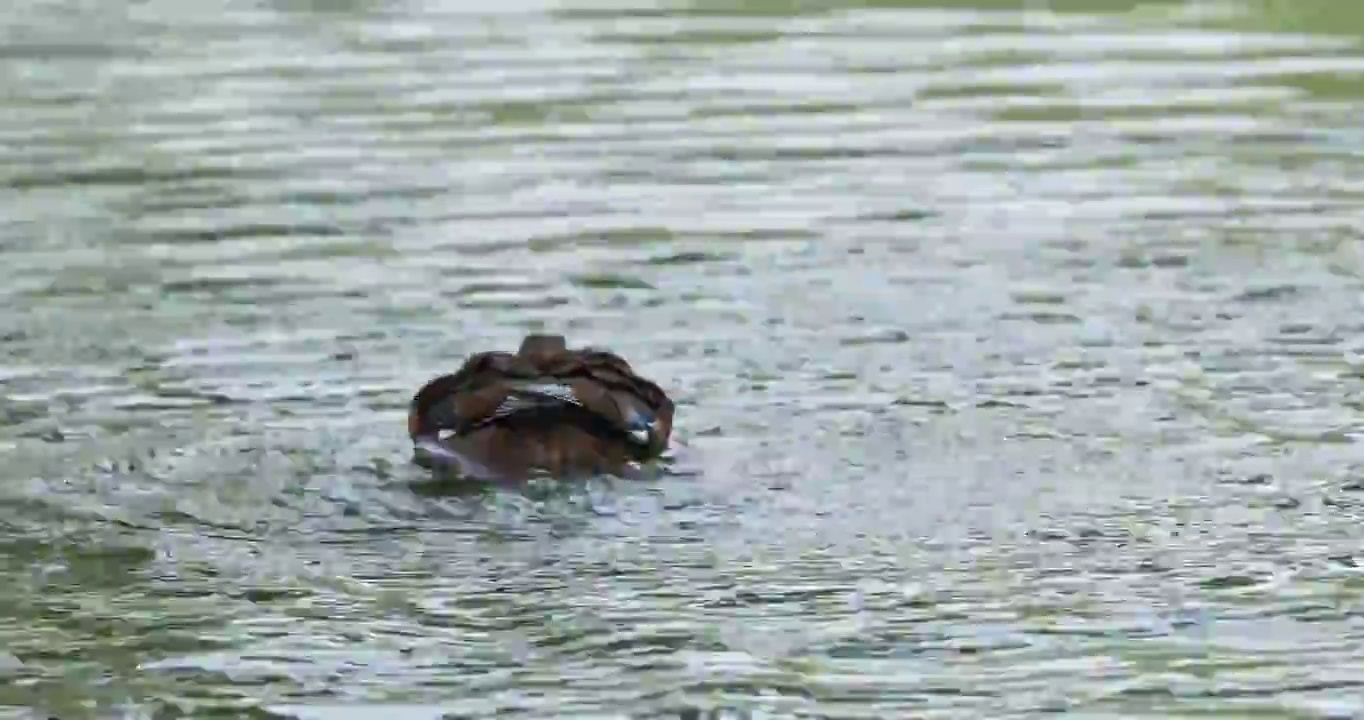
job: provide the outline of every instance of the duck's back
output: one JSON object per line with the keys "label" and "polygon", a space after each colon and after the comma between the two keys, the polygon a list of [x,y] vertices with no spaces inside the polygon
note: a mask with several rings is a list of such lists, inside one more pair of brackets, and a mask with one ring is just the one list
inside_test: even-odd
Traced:
{"label": "duck's back", "polygon": [[459,462],[499,475],[520,477],[536,467],[557,475],[610,472],[620,474],[628,464],[653,458],[666,448],[671,432],[673,403],[657,385],[636,374],[624,359],[609,351],[567,348],[562,336],[530,335],[516,353],[486,352],[471,356],[456,373],[434,379],[415,394],[409,414],[409,433],[418,445],[434,443],[470,462]]}

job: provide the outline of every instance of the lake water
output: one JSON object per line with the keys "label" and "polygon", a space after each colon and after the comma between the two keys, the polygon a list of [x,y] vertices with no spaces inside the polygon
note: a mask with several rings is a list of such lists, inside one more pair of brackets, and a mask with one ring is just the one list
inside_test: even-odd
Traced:
{"label": "lake water", "polygon": [[[1364,718],[1364,251],[1364,6],[1332,0],[1211,2],[767,0],[670,4],[335,0],[15,0],[0,21],[0,434],[0,718],[837,718]],[[617,350],[679,402],[671,471],[656,481],[457,494],[435,491],[409,462],[405,402],[424,380],[540,328]]]}

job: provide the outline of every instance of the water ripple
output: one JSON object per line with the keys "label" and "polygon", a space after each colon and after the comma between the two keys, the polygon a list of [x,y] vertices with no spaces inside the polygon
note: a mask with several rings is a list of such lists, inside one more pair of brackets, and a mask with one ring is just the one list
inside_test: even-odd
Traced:
{"label": "water ripple", "polygon": [[[144,2],[115,12],[81,0],[27,0],[0,21],[0,215],[0,341],[0,441],[10,474],[0,488],[1,717],[251,716],[256,717],[981,717],[1361,716],[1360,687],[1361,362],[1358,131],[1364,62],[1346,7],[1313,0],[1291,14],[1250,3],[1150,3],[1129,12],[1081,1],[1063,11],[836,3],[808,7],[506,3]],[[680,413],[669,473],[649,483],[536,484],[516,493],[434,487],[408,461],[401,425],[410,391],[472,351],[513,345],[525,331],[550,328],[618,350],[677,397]]]}

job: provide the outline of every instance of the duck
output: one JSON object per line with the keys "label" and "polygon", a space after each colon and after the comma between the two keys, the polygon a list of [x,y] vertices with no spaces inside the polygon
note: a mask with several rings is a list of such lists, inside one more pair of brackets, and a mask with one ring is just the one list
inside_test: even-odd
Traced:
{"label": "duck", "polygon": [[669,446],[675,405],[660,386],[638,374],[622,356],[604,349],[570,348],[564,335],[527,334],[516,352],[488,351],[471,354],[456,372],[436,377],[420,387],[409,403],[408,432],[413,444],[414,462],[424,468],[476,479],[524,480],[539,471],[561,478],[608,474],[623,477],[637,476],[642,465],[660,456]]}

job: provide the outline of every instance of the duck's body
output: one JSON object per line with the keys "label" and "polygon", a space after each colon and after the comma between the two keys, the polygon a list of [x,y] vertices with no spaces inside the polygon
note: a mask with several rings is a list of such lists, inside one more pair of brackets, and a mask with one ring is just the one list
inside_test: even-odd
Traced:
{"label": "duck's body", "polygon": [[456,373],[435,378],[420,389],[411,401],[408,424],[418,463],[428,467],[443,467],[474,477],[520,479],[538,469],[559,477],[605,473],[627,475],[635,464],[655,457],[668,447],[673,415],[673,403],[657,385],[635,374],[625,359],[603,350],[569,349],[561,335],[528,335],[516,353],[486,352],[472,355]]}

